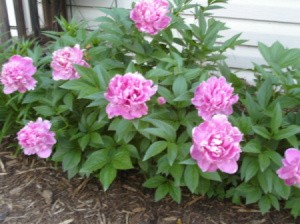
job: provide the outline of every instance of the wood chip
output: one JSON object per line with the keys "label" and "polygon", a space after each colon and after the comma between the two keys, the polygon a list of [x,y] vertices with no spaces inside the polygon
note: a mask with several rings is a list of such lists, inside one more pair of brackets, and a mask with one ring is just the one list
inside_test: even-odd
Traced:
{"label": "wood chip", "polygon": [[9,194],[13,196],[17,196],[20,195],[21,191],[22,191],[23,187],[19,186],[17,187],[16,187],[9,191]]}
{"label": "wood chip", "polygon": [[169,222],[173,221],[177,221],[178,218],[177,217],[171,216],[172,217],[163,218],[163,220]]}
{"label": "wood chip", "polygon": [[4,164],[0,158],[0,167],[3,173],[6,173],[7,172],[5,168]]}
{"label": "wood chip", "polygon": [[146,209],[142,207],[139,207],[134,209],[133,208],[132,213],[137,213],[144,212]]}
{"label": "wood chip", "polygon": [[62,222],[58,223],[61,224],[69,224],[75,221],[73,220],[75,219],[69,219],[67,220],[66,220]]}
{"label": "wood chip", "polygon": [[123,188],[130,191],[135,192],[136,192],[138,191],[134,188],[124,184],[125,185],[122,185]]}
{"label": "wood chip", "polygon": [[190,206],[200,200],[204,198],[204,196],[200,196],[195,198],[191,201],[186,203],[185,207],[184,205],[185,208]]}
{"label": "wood chip", "polygon": [[45,200],[46,204],[50,205],[52,203],[53,199],[53,192],[49,190],[44,190],[41,194],[42,196]]}

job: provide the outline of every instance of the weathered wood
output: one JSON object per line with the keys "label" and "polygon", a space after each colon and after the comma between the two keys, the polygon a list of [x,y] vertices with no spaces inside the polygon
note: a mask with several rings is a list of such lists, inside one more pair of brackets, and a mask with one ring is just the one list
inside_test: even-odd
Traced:
{"label": "weathered wood", "polygon": [[66,1],[67,0],[59,0],[61,1],[53,0],[43,0],[43,8],[44,14],[45,28],[51,30],[59,30],[59,27],[56,21],[56,17],[62,17],[67,18]]}
{"label": "weathered wood", "polygon": [[52,25],[53,25],[52,21],[53,19],[51,13],[51,1],[49,0],[43,0],[42,3],[44,18],[44,23],[45,29],[50,30],[52,30]]}
{"label": "weathered wood", "polygon": [[15,13],[17,28],[19,38],[27,36],[26,35],[26,29],[24,13],[23,4],[22,0],[13,0]]}
{"label": "weathered wood", "polygon": [[0,0],[0,44],[5,42],[10,39],[11,39],[11,36],[9,22],[7,10],[6,1],[4,0]]}
{"label": "weathered wood", "polygon": [[35,38],[39,38],[40,37],[41,29],[40,31],[39,17],[37,4],[37,0],[29,0],[30,17],[33,31]]}

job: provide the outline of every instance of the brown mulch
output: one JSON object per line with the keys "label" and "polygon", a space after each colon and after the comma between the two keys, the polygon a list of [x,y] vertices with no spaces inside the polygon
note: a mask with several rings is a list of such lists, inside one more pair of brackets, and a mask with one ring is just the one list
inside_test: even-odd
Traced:
{"label": "brown mulch", "polygon": [[139,174],[132,172],[121,173],[118,178],[107,192],[103,191],[98,181],[94,178],[86,179],[78,177],[68,180],[65,173],[51,163],[33,157],[27,157],[22,155],[14,156],[11,150],[0,149],[0,223],[18,223],[69,224],[74,223],[105,224],[199,224],[285,224],[300,223],[300,219],[293,219],[287,211],[273,211],[265,215],[260,214],[256,206],[249,207],[232,205],[231,203],[183,193],[183,202],[179,205],[168,198],[158,202],[153,201],[153,191],[142,187],[143,178]]}

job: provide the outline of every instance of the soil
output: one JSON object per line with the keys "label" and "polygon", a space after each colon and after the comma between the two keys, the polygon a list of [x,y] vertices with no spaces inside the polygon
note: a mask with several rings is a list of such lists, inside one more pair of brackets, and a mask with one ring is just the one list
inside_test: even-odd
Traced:
{"label": "soil", "polygon": [[159,202],[154,202],[154,191],[142,187],[143,177],[136,172],[125,172],[120,174],[118,178],[107,192],[103,191],[99,182],[93,178],[86,179],[79,177],[68,180],[64,172],[53,164],[32,156],[28,157],[22,155],[14,156],[11,151],[0,146],[0,223],[18,223],[69,224],[73,223],[104,224],[224,224],[285,224],[300,223],[300,219],[293,219],[287,211],[272,211],[264,215],[259,212],[257,206],[246,207],[234,205],[227,201],[221,201],[184,193],[182,203],[178,204],[169,197]]}

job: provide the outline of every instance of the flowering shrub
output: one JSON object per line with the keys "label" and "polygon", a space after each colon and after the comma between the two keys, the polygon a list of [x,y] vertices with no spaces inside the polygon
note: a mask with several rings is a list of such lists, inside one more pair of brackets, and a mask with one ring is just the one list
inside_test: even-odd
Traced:
{"label": "flowering shrub", "polygon": [[300,187],[300,169],[299,171],[300,165],[300,150],[292,148],[285,150],[285,157],[282,161],[283,165],[278,171],[277,169],[277,173],[281,179],[285,180],[285,183],[290,186],[291,185],[298,185],[296,186]]}
{"label": "flowering shrub", "polygon": [[110,81],[107,91],[104,95],[106,99],[110,102],[106,107],[106,111],[108,115],[108,118],[112,118],[116,116],[121,116],[125,119],[130,120],[135,118],[139,118],[147,114],[148,108],[145,102],[150,100],[151,96],[155,94],[157,90],[157,86],[153,86],[153,82],[150,80],[146,80],[141,74],[137,73],[128,73],[123,76],[117,75],[113,78]]}
{"label": "flowering shrub", "polygon": [[238,96],[233,94],[234,89],[231,86],[231,84],[226,83],[226,79],[223,77],[218,78],[214,77],[209,78],[206,82],[202,82],[196,89],[194,98],[192,98],[192,102],[195,106],[198,111],[198,115],[202,117],[205,120],[210,119],[213,115],[218,114],[230,115],[233,112],[232,105],[238,102]]}
{"label": "flowering shrub", "polygon": [[55,137],[54,139],[55,134],[51,131],[50,132],[51,123],[47,120],[43,121],[42,118],[38,118],[36,122],[31,121],[23,128],[17,133],[17,138],[19,142],[19,143],[24,150],[24,154],[29,155],[37,154],[39,157],[43,158],[47,158],[51,155],[53,146],[56,142]]}
{"label": "flowering shrub", "polygon": [[62,49],[53,52],[53,56],[51,64],[51,68],[53,69],[52,75],[54,80],[69,80],[76,79],[80,78],[80,77],[79,73],[75,70],[74,66],[75,64],[88,67],[88,66],[87,62],[83,60],[83,49],[82,51],[77,43],[73,48],[69,47],[65,47]]}
{"label": "flowering shrub", "polygon": [[4,64],[2,69],[1,76],[1,82],[4,86],[3,92],[6,94],[10,94],[16,91],[18,91],[21,93],[27,92],[25,91],[29,90],[33,90],[35,88],[36,84],[36,80],[32,77],[36,72],[36,68],[33,64],[33,62],[31,58],[27,57],[23,57],[19,55],[15,55],[10,58],[8,62]]}
{"label": "flowering shrub", "polygon": [[242,139],[242,134],[237,128],[232,126],[228,121],[226,115],[215,115],[212,119],[204,122],[198,126],[193,129],[193,145],[191,149],[191,157],[197,161],[197,163],[203,172],[213,172],[219,169],[226,173],[232,174],[238,171],[238,167],[237,160],[239,159],[241,151],[239,143]]}
{"label": "flowering shrub", "polygon": [[167,16],[167,15],[169,11],[169,5],[168,1],[164,0],[141,0],[141,1],[137,3],[133,10],[130,13],[130,17],[135,23],[135,25],[139,31],[149,33],[147,34],[155,35],[160,31],[164,29],[170,24],[171,18]]}
{"label": "flowering shrub", "polygon": [[[132,10],[117,8],[100,10],[108,15],[97,18],[99,29],[87,31],[85,25],[72,21],[58,20],[64,32],[45,32],[53,41],[42,49],[38,44],[25,41],[6,47],[4,53],[0,55],[0,60],[5,63],[13,55],[30,58],[37,69],[34,75],[37,82],[33,91],[4,93],[0,95],[0,139],[16,133],[25,153],[35,153],[45,158],[51,153],[50,160],[61,163],[69,178],[77,174],[97,177],[106,191],[121,170],[136,169],[145,175],[144,187],[155,189],[155,201],[169,195],[177,202],[181,202],[181,190],[185,187],[195,194],[201,194],[210,197],[229,198],[235,203],[257,203],[263,213],[273,208],[280,209],[279,201],[283,200],[294,216],[299,216],[300,192],[296,182],[287,182],[293,187],[285,184],[286,177],[296,176],[296,172],[287,174],[282,166],[292,166],[296,169],[297,160],[290,160],[289,149],[283,164],[281,159],[286,149],[293,148],[299,150],[300,117],[299,102],[300,49],[286,49],[279,42],[269,46],[259,43],[259,49],[265,60],[265,65],[253,65],[254,85],[250,85],[232,73],[224,62],[226,50],[243,43],[238,34],[228,39],[219,40],[226,25],[212,17],[211,10],[220,7],[216,4],[226,0],[208,1],[208,5],[191,4],[191,0],[176,0],[172,2],[162,1],[142,1],[134,5]],[[22,135],[24,124],[32,125],[38,117],[42,117],[36,122],[46,124],[44,128],[34,128]],[[195,20],[190,24],[181,16],[187,12],[193,11]],[[5,73],[7,65],[3,65],[1,74]],[[28,77],[26,72],[21,77]]]}

